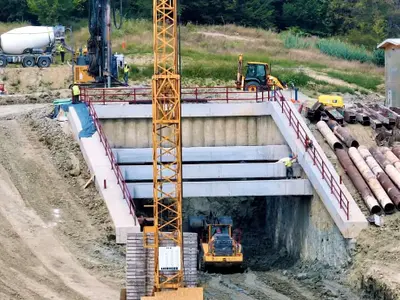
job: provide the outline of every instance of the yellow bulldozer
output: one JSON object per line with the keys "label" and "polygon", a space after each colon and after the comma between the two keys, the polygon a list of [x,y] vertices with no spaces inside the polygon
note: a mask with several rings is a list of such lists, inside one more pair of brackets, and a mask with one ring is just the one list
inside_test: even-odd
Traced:
{"label": "yellow bulldozer", "polygon": [[253,92],[267,90],[272,90],[277,88],[282,89],[287,89],[287,85],[276,77],[272,76],[270,67],[268,63],[256,62],[247,62],[247,71],[245,77],[243,74],[243,56],[241,53],[238,60],[238,69],[236,81],[236,88],[239,90],[249,91]]}
{"label": "yellow bulldozer", "polygon": [[189,222],[190,230],[198,233],[199,241],[199,245],[198,266],[199,270],[204,271],[211,267],[216,268],[230,268],[240,270],[243,265],[243,258],[242,247],[240,243],[240,237],[237,236],[233,237],[232,227],[233,223],[232,218],[227,216],[215,217],[211,214],[208,216],[200,216],[190,217]]}

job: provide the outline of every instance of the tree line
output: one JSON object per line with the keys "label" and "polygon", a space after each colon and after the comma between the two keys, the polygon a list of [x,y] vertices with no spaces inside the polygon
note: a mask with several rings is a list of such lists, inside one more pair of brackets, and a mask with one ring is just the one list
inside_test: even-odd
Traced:
{"label": "tree line", "polygon": [[[289,29],[307,34],[325,37],[334,36],[344,37],[350,42],[372,46],[388,37],[398,37],[400,33],[400,0],[196,0],[178,0],[180,20],[182,23],[209,24],[234,24],[280,31]],[[19,21],[27,21],[35,24],[52,25],[57,24],[72,25],[78,20],[87,18],[89,0],[0,0],[1,9],[0,14],[0,21],[4,22]],[[123,9],[122,13],[127,18],[152,18],[152,0],[121,0]],[[114,6],[119,10],[120,0],[111,0]]]}

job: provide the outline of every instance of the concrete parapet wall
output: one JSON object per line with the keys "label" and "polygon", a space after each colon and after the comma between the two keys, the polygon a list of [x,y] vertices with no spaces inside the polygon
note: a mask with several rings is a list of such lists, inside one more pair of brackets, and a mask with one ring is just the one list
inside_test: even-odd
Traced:
{"label": "concrete parapet wall", "polygon": [[[218,117],[208,118],[202,117],[188,118],[184,118],[182,122],[182,142],[184,147],[202,147],[225,146],[251,146],[280,145],[285,144],[285,140],[273,120],[270,116],[235,116],[233,117]],[[151,119],[129,118],[123,119],[101,119],[102,125],[112,148],[148,148],[152,147],[152,123]]]}

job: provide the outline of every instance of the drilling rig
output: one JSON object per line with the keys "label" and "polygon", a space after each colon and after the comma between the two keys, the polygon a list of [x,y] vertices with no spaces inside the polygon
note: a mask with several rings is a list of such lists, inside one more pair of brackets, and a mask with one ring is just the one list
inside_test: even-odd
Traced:
{"label": "drilling rig", "polygon": [[111,0],[88,0],[89,10],[89,29],[90,37],[87,42],[87,53],[82,53],[75,59],[74,72],[74,83],[77,84],[89,86],[109,87],[123,85],[118,80],[118,71],[117,56],[112,54],[111,33],[112,22],[111,13],[113,11],[114,19],[114,24],[117,29],[121,28],[122,18],[122,0],[120,0],[120,10],[121,16],[119,25],[117,25],[115,14],[115,7],[112,7]]}

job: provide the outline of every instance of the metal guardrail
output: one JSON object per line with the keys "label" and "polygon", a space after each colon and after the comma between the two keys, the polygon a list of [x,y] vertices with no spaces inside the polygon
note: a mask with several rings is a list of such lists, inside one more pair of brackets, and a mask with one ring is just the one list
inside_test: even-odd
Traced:
{"label": "metal guardrail", "polygon": [[320,172],[323,180],[327,183],[331,190],[331,194],[333,194],[337,200],[340,206],[341,210],[343,210],[346,216],[347,220],[349,220],[350,209],[349,206],[349,200],[343,192],[341,186],[342,182],[338,183],[329,169],[318,150],[314,147],[309,147],[310,143],[310,140],[306,132],[303,127],[286,100],[280,91],[277,91],[274,96],[274,101],[278,102],[282,109],[282,113],[288,118],[289,124],[293,129],[296,133],[298,139],[300,139],[305,148],[307,153],[309,154],[313,161],[314,166],[316,166]]}
{"label": "metal guardrail", "polygon": [[[268,101],[270,98],[270,92],[266,91],[254,93],[238,90],[232,87],[195,87],[193,88],[182,88],[181,95],[182,102],[191,103],[222,102],[252,101],[259,102]],[[147,104],[152,104],[152,93],[151,88],[81,88],[81,96],[85,101],[99,104],[114,103]]]}
{"label": "metal guardrail", "polygon": [[[136,208],[133,199],[127,186],[124,178],[118,164],[114,154],[108,141],[106,137],[101,124],[98,118],[97,114],[93,105],[91,102],[87,102],[88,108],[89,108],[89,112],[92,117],[98,133],[99,133],[100,140],[105,150],[107,156],[111,164],[111,167],[114,172],[117,179],[118,184],[120,187],[124,198],[129,206],[130,214],[134,216],[135,210]],[[134,218],[135,224],[136,226],[136,218]]]}
{"label": "metal guardrail", "polygon": [[[314,164],[320,172],[323,180],[327,183],[331,190],[331,194],[336,198],[348,221],[349,219],[349,201],[343,192],[341,186],[342,182],[338,183],[322,158],[322,155],[317,151],[315,147],[308,148],[310,140],[304,129],[288,104],[288,102],[279,90],[274,93],[267,91],[257,93],[253,93],[245,91],[239,91],[231,87],[196,87],[192,88],[183,88],[181,94],[183,102],[192,103],[217,102],[228,102],[249,101],[254,102],[277,101],[282,108],[282,112],[288,119],[290,125],[296,133],[298,139],[300,139],[306,150],[312,159]],[[109,89],[97,88],[82,88],[81,95],[82,100],[88,103],[90,108],[94,113],[95,125],[99,127],[102,133],[101,137],[104,147],[110,148],[110,150],[106,150],[107,153],[112,152],[109,157],[125,197],[131,197],[127,188],[114,156],[101,128],[101,124],[99,123],[92,104],[120,103],[141,104],[151,104],[152,98],[151,88],[113,88]]]}

